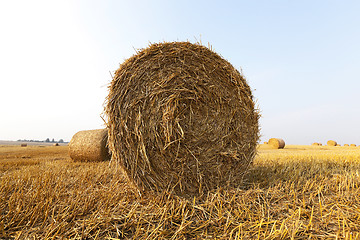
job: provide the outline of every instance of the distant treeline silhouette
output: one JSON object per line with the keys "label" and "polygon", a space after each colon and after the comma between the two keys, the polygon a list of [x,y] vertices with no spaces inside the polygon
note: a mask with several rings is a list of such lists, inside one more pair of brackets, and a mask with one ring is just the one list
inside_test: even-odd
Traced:
{"label": "distant treeline silhouette", "polygon": [[63,139],[59,139],[58,141],[55,141],[54,137],[51,141],[48,137],[46,140],[34,140],[20,139],[16,141],[23,142],[39,142],[54,143],[65,143]]}

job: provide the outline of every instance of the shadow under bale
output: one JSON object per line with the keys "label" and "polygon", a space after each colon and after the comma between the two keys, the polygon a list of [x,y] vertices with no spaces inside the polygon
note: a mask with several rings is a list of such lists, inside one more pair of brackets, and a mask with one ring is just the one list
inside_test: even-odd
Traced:
{"label": "shadow under bale", "polygon": [[258,119],[259,115],[254,103],[252,92],[245,79],[230,63],[214,52],[203,46],[186,42],[152,44],[124,62],[116,72],[109,88],[105,109],[109,134],[109,146],[114,160],[118,161],[131,182],[140,191],[152,190],[158,192],[166,190],[185,197],[195,196],[219,187],[235,187],[239,185],[244,174],[253,160],[259,135]]}

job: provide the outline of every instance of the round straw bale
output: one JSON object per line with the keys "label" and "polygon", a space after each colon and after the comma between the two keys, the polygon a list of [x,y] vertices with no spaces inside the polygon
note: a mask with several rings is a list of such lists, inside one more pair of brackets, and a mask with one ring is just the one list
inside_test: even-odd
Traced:
{"label": "round straw bale", "polygon": [[328,142],[327,140],[327,145],[330,146],[337,146],[337,142],[333,140],[329,140]]}
{"label": "round straw bale", "polygon": [[54,143],[53,146],[59,146],[59,143]]}
{"label": "round straw bale", "polygon": [[272,146],[274,148],[279,149],[283,149],[285,146],[285,141],[283,139],[277,138],[271,138],[270,140],[269,138],[268,144]]}
{"label": "round straw bale", "polygon": [[259,136],[258,115],[251,91],[244,77],[227,61],[214,52],[203,46],[186,42],[152,44],[124,62],[116,72],[110,86],[105,109],[109,131],[109,147],[112,152],[113,159],[117,160],[129,179],[139,191],[171,191],[180,196],[189,197],[198,195],[219,187],[238,186],[255,155]]}
{"label": "round straw bale", "polygon": [[23,147],[27,147],[27,144],[25,143],[23,143],[19,146]]}
{"label": "round straw bale", "polygon": [[107,129],[98,129],[96,130],[90,130],[80,131],[75,134],[72,138],[69,144],[69,154],[71,158],[75,161],[105,161],[110,159],[110,154],[107,145],[108,133]]}
{"label": "round straw bale", "polygon": [[311,146],[320,146],[320,144],[316,142],[311,144],[313,145]]}
{"label": "round straw bale", "polygon": [[344,146],[348,147],[350,145],[348,144],[344,144]]}
{"label": "round straw bale", "polygon": [[351,147],[356,147],[356,144],[350,144]]}

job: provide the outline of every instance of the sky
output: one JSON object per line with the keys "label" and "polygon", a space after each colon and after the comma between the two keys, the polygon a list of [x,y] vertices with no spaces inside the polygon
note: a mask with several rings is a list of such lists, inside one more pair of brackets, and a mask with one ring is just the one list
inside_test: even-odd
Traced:
{"label": "sky", "polygon": [[0,140],[32,139],[43,140],[47,138],[69,141],[74,134],[81,130],[104,128],[104,122],[101,116],[112,75],[122,62],[136,53],[136,49],[145,48],[151,43],[177,41],[201,42],[206,47],[209,43],[214,50],[242,72],[251,88],[262,116],[260,120],[262,141],[275,137],[283,138],[287,144],[309,144],[333,139],[341,144],[350,143],[360,144],[360,1],[306,0],[302,1],[276,0],[199,1],[145,0],[124,1],[106,0],[99,1],[91,0],[22,0],[0,1],[0,105],[1,109],[0,126]]}

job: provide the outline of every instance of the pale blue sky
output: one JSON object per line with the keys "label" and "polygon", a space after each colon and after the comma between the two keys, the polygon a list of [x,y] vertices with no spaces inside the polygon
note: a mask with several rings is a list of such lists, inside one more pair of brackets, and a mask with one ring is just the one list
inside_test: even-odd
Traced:
{"label": "pale blue sky", "polygon": [[111,80],[111,75],[123,61],[135,53],[134,49],[147,47],[150,42],[173,41],[200,41],[205,45],[211,44],[214,50],[232,63],[236,68],[241,69],[252,89],[262,113],[261,124],[262,142],[271,137],[281,137],[289,144],[309,144],[316,141],[325,143],[330,138],[339,142],[360,144],[360,32],[360,1],[249,1],[106,1],[46,0],[20,1],[0,1],[0,103],[2,113],[0,119],[0,139],[5,140],[54,138],[68,140],[79,130],[103,128],[103,121],[100,117],[107,92],[107,85]]}

